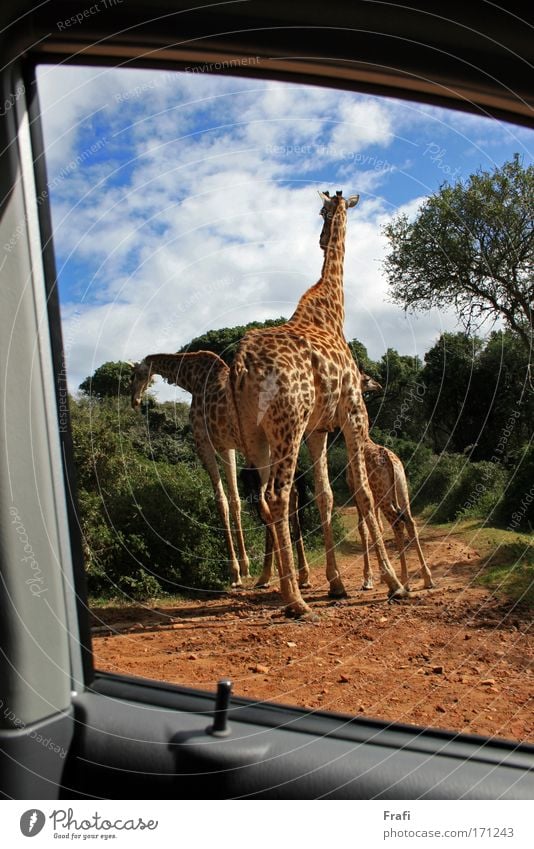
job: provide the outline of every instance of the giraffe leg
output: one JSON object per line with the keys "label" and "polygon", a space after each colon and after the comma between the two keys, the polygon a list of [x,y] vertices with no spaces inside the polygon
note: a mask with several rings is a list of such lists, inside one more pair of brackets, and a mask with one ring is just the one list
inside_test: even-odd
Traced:
{"label": "giraffe leg", "polygon": [[306,440],[313,462],[315,489],[315,496],[319,510],[324,541],[326,560],[326,576],[329,583],[329,596],[337,598],[346,596],[347,594],[337,566],[332,528],[333,495],[328,476],[327,459],[327,433],[312,432],[307,436]]}
{"label": "giraffe leg", "polygon": [[250,564],[248,555],[246,551],[241,519],[241,503],[238,490],[237,482],[235,449],[220,450],[220,456],[224,467],[228,490],[231,518],[232,516],[239,555],[238,559],[241,577],[250,577]]}
{"label": "giraffe leg", "polygon": [[368,482],[364,459],[363,442],[358,430],[351,421],[349,415],[348,420],[343,429],[347,445],[348,454],[350,458],[355,500],[364,517],[371,535],[374,549],[378,560],[380,572],[388,586],[390,598],[395,599],[406,596],[407,592],[403,588],[389,562],[383,540],[379,530],[375,515],[373,497]]}
{"label": "giraffe leg", "polygon": [[313,616],[312,611],[303,599],[299,588],[295,571],[289,522],[290,495],[296,464],[300,437],[293,444],[287,445],[271,444],[271,467],[269,480],[266,490],[262,486],[263,508],[266,515],[270,515],[271,521],[270,528],[274,531],[275,545],[275,557],[278,565],[281,596],[286,606],[285,610],[286,616],[296,618]]}
{"label": "giraffe leg", "polygon": [[424,588],[429,589],[433,588],[435,584],[432,577],[430,569],[427,564],[421,548],[415,523],[410,513],[405,516],[405,523],[409,541],[413,543],[416,549],[418,556],[424,581]]}
{"label": "giraffe leg", "polygon": [[[279,574],[281,597],[286,606],[285,610],[286,616],[297,618],[303,617],[315,618],[300,592],[295,572],[289,523],[289,511],[290,493],[297,460],[298,450],[303,433],[303,427],[294,427],[293,432],[293,441],[288,445],[280,444],[275,432],[277,424],[270,419],[276,414],[276,409],[272,408],[262,417],[262,430],[247,440],[247,460],[259,471],[261,482],[259,500],[260,511],[267,528],[273,534],[273,551]],[[272,430],[270,443],[267,437]]]}
{"label": "giraffe leg", "polygon": [[383,534],[383,524],[379,505],[375,503],[375,515],[380,533]]}
{"label": "giraffe leg", "polygon": [[298,579],[300,588],[308,588],[311,586],[310,579],[310,569],[307,560],[303,542],[302,533],[299,516],[299,501],[297,487],[295,483],[292,484],[290,495],[290,523],[291,537],[296,549],[298,569]]}
{"label": "giraffe leg", "polygon": [[285,610],[286,616],[297,618],[311,614],[311,610],[302,598],[295,573],[289,525],[289,492],[281,490],[277,495],[272,491],[267,503],[272,517],[272,526],[275,538],[275,554],[279,567],[280,588],[282,599],[286,606]]}
{"label": "giraffe leg", "polygon": [[237,587],[242,585],[239,563],[236,556],[230,526],[228,501],[223,487],[220,473],[215,454],[208,439],[206,442],[197,440],[196,445],[200,459],[209,475],[211,480],[219,513],[223,524],[225,539],[230,561],[230,567],[232,582],[232,586]]}
{"label": "giraffe leg", "polygon": [[401,581],[405,589],[409,592],[409,582],[406,558],[406,550],[407,546],[404,539],[404,528],[402,518],[402,512],[390,501],[384,501],[381,505],[382,510],[393,531],[397,550],[399,555],[401,566]]}
{"label": "giraffe leg", "polygon": [[369,539],[367,526],[359,507],[357,507],[358,511],[358,528],[363,549],[364,565],[364,580],[362,586],[362,590],[369,590],[373,589],[373,578],[372,569],[369,556]]}
{"label": "giraffe leg", "polygon": [[[296,548],[298,565],[299,583],[299,588],[307,588],[311,585],[309,579],[310,571],[306,556],[302,536],[302,532],[298,512],[298,498],[295,486],[293,486],[291,491],[290,502],[290,514],[291,536]],[[272,578],[273,560],[273,534],[266,526],[264,559],[262,572],[255,585],[258,588],[264,588],[268,587]]]}
{"label": "giraffe leg", "polygon": [[401,581],[404,587],[408,591],[410,591],[410,584],[406,556],[406,550],[410,541],[408,540],[405,545],[404,529],[402,520],[396,522],[393,527],[396,544],[399,554],[401,566]]}
{"label": "giraffe leg", "polygon": [[[375,514],[378,526],[380,533],[383,537],[384,528],[382,514],[382,507],[375,503]],[[380,579],[380,583],[386,583],[384,578],[381,574]]]}
{"label": "giraffe leg", "polygon": [[265,532],[265,541],[264,558],[262,572],[255,584],[255,588],[267,588],[271,582],[273,565],[273,561],[274,541],[273,534],[270,528],[266,525]]}

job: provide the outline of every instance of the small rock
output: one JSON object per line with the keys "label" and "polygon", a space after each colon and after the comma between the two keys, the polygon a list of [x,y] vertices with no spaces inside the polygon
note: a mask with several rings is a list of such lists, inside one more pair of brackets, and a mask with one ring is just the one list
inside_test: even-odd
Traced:
{"label": "small rock", "polygon": [[339,658],[336,658],[335,663],[338,664],[342,664],[343,662],[343,660]]}
{"label": "small rock", "polygon": [[184,625],[182,624],[173,624],[171,628],[175,630],[184,628]]}
{"label": "small rock", "polygon": [[292,641],[287,641],[287,646],[292,648],[297,646],[297,643]]}
{"label": "small rock", "polygon": [[435,674],[444,674],[444,667],[441,665],[437,665],[439,666],[435,666],[432,668],[432,672]]}
{"label": "small rock", "polygon": [[194,653],[190,653],[188,656],[189,661],[190,660],[194,660],[198,659],[198,655]]}
{"label": "small rock", "polygon": [[446,713],[446,709],[441,705],[437,705],[435,709],[436,711],[437,712],[442,713]]}
{"label": "small rock", "polygon": [[339,682],[342,683],[347,683],[350,681],[350,677],[347,675],[343,673],[340,674]]}
{"label": "small rock", "polygon": [[326,687],[321,690],[322,695],[323,694],[328,694],[329,690]]}
{"label": "small rock", "polygon": [[254,673],[267,674],[269,671],[269,667],[266,666],[261,664],[256,664],[255,666],[251,667],[251,669]]}
{"label": "small rock", "polygon": [[484,686],[491,686],[495,684],[495,679],[491,678],[489,678],[481,681],[480,684]]}

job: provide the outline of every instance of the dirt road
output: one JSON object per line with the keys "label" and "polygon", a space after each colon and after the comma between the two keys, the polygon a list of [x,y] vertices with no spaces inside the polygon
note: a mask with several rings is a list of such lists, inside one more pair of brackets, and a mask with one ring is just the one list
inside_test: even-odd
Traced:
{"label": "dirt road", "polygon": [[[528,622],[489,591],[472,583],[481,565],[479,553],[454,536],[429,527],[422,537],[423,550],[436,578],[436,590],[423,590],[420,578],[414,579],[411,600],[395,605],[387,604],[385,586],[377,583],[374,591],[361,592],[362,561],[360,545],[346,540],[339,561],[350,597],[338,603],[328,599],[322,566],[313,568],[313,589],[304,591],[307,601],[320,616],[319,623],[304,624],[284,619],[277,589],[259,590],[249,589],[162,605],[97,608],[93,614],[95,662],[98,669],[130,674],[213,690],[218,678],[231,677],[236,695],[326,710],[534,742],[532,659],[534,644]],[[412,571],[418,566],[411,552],[408,561]],[[393,563],[397,563],[391,541],[387,542]]]}

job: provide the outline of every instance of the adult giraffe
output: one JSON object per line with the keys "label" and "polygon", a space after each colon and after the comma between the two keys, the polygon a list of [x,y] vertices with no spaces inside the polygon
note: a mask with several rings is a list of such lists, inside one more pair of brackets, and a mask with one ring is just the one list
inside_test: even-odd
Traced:
{"label": "adult giraffe", "polygon": [[374,513],[372,496],[367,479],[363,449],[368,433],[367,415],[362,395],[360,374],[343,335],[344,311],[343,272],[347,210],[357,204],[359,196],[344,198],[339,191],[333,198],[325,191],[321,212],[324,222],[320,238],[324,259],[320,280],[303,294],[291,319],[283,326],[249,331],[242,340],[231,368],[230,379],[242,446],[248,461],[258,469],[261,479],[260,503],[266,520],[273,529],[278,551],[280,587],[286,615],[297,617],[312,615],[299,590],[294,567],[288,518],[290,495],[301,440],[305,436],[314,463],[315,487],[325,544],[330,596],[339,597],[347,595],[336,564],[331,525],[333,498],[327,471],[326,445],[327,433],[339,425],[344,434],[354,482],[354,497],[368,525],[378,559],[380,571],[389,587],[391,598],[407,595],[390,565]]}
{"label": "adult giraffe", "polygon": [[[138,409],[144,392],[156,373],[191,393],[192,401],[189,416],[197,453],[211,480],[218,508],[223,525],[227,549],[229,554],[233,586],[242,586],[242,577],[249,577],[249,560],[245,547],[240,516],[240,502],[237,485],[235,451],[236,444],[235,425],[233,417],[228,415],[229,400],[228,395],[228,365],[214,353],[201,351],[196,353],[174,354],[161,353],[148,355],[139,363],[132,364],[131,401],[133,409]],[[229,500],[225,493],[217,460],[217,453],[223,466],[227,483]],[[235,552],[229,518],[232,514],[238,550],[238,557]]]}
{"label": "adult giraffe", "polygon": [[[160,375],[170,383],[181,387],[192,394],[189,419],[198,455],[211,480],[219,513],[221,517],[230,563],[232,586],[242,587],[242,577],[249,577],[249,559],[246,551],[242,527],[240,500],[237,484],[235,449],[241,450],[229,386],[229,366],[217,355],[209,350],[189,353],[157,353],[147,355],[141,362],[132,363],[131,404],[134,410],[139,410],[142,397],[155,375]],[[299,586],[309,586],[309,566],[307,562],[298,519],[298,498],[296,490],[292,495],[292,525],[299,566]],[[271,531],[267,527],[263,571],[256,586],[265,586],[265,575],[272,562],[273,541]],[[218,457],[223,467],[228,495],[224,491],[219,466]],[[229,517],[232,519],[238,552],[236,556]]]}

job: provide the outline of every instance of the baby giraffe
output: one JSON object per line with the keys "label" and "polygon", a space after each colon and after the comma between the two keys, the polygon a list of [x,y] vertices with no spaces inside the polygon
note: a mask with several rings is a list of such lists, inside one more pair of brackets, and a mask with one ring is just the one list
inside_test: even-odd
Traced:
{"label": "baby giraffe", "polygon": [[[161,353],[148,355],[140,362],[132,364],[131,405],[136,411],[140,406],[142,396],[155,375],[160,375],[170,383],[180,386],[192,395],[190,422],[197,452],[204,467],[210,476],[219,512],[223,523],[226,543],[230,560],[232,587],[242,586],[242,577],[249,577],[249,559],[246,551],[241,521],[241,506],[237,483],[235,450],[240,449],[235,422],[234,408],[229,391],[229,367],[219,356],[208,350],[190,353],[170,354]],[[295,538],[299,568],[299,583],[301,587],[309,586],[309,569],[300,535]],[[265,561],[269,562],[272,549],[269,529],[266,529]],[[217,457],[222,463],[226,478],[229,500],[223,488]],[[230,523],[230,514],[233,521],[239,556],[235,552]],[[265,585],[265,567],[257,586]],[[296,501],[293,511],[296,515]]]}
{"label": "baby giraffe", "polygon": [[[435,586],[420,545],[416,526],[411,511],[406,476],[402,462],[393,451],[376,443],[368,436],[364,448],[365,463],[370,487],[373,494],[376,518],[382,528],[379,513],[381,509],[392,528],[401,563],[401,579],[406,591],[410,588],[405,552],[408,544],[412,543],[416,549],[424,579],[424,587],[429,589]],[[369,557],[368,533],[365,521],[358,509],[358,527],[364,551],[364,590],[373,589],[373,577]],[[378,391],[382,388],[379,383],[366,374],[362,374],[362,391]],[[347,471],[347,480],[351,489],[350,466]],[[407,531],[408,541],[406,547],[404,541],[404,527]]]}

